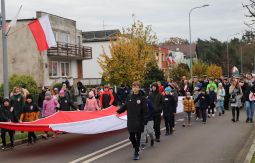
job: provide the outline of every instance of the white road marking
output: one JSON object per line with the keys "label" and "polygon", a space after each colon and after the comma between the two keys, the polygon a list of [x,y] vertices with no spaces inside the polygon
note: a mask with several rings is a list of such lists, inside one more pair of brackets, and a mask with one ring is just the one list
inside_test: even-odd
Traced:
{"label": "white road marking", "polygon": [[112,153],[121,149],[131,144],[130,142],[127,143],[122,145],[118,147],[112,149],[101,154],[91,158],[81,163],[89,163],[100,158]]}
{"label": "white road marking", "polygon": [[[130,142],[126,143],[129,139],[126,139],[122,141],[114,144],[112,145],[99,150],[92,153],[84,156],[73,161],[69,162],[70,163],[77,163],[83,161],[81,160],[86,160],[84,161],[81,163],[88,163],[98,159],[102,157],[112,153],[125,147],[131,144]],[[162,130],[161,131],[165,130],[166,128],[164,127],[160,129]],[[124,145],[122,145],[118,147],[115,147],[121,144],[123,144]],[[107,150],[110,149],[112,150],[107,151],[106,150]],[[96,154],[98,154],[101,153],[101,154],[99,155]],[[95,154],[96,155],[98,155],[96,157]],[[100,152],[103,152],[105,153],[103,153]],[[122,143],[124,143],[126,144],[124,144]],[[111,149],[112,147],[113,149]],[[106,151],[107,152],[105,152],[104,151]],[[85,159],[89,159],[87,160]],[[95,157],[92,157],[93,156]],[[91,157],[93,158],[90,158]]]}
{"label": "white road marking", "polygon": [[68,163],[76,163],[86,159],[100,153],[112,148],[121,144],[125,143],[129,141],[129,139],[125,139],[125,140],[119,142],[104,148],[97,151],[89,154],[83,157],[82,157]]}

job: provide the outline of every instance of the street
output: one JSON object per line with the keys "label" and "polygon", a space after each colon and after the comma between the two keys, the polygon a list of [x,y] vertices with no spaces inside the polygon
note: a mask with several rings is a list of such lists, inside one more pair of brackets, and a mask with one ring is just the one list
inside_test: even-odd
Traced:
{"label": "street", "polygon": [[[171,136],[165,136],[163,129],[160,143],[156,143],[154,147],[148,147],[141,152],[141,158],[139,162],[181,163],[233,163],[246,142],[251,133],[253,126],[252,124],[247,124],[244,122],[246,117],[244,111],[241,112],[240,118],[240,122],[235,123],[231,122],[231,112],[227,111],[225,115],[221,117],[209,118],[206,125],[201,124],[200,121],[195,121],[193,117],[192,127],[188,128],[182,128],[182,120],[185,114],[182,113],[177,116],[176,132]],[[3,163],[55,163],[73,163],[84,162],[107,163],[133,162],[132,157],[133,150],[128,140],[128,134],[127,130],[122,130],[113,132],[95,135],[85,135],[65,134],[55,138],[50,138],[47,140],[40,140],[38,143],[31,146],[23,145],[18,146],[12,151],[8,151],[0,152],[0,162]]]}

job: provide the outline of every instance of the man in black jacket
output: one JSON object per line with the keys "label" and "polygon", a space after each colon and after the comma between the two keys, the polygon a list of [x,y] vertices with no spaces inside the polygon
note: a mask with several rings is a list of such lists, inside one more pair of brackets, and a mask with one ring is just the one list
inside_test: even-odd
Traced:
{"label": "man in black jacket", "polygon": [[154,127],[156,139],[155,140],[156,142],[160,142],[160,137],[161,133],[160,130],[161,118],[161,114],[163,109],[164,101],[163,97],[159,92],[157,83],[153,83],[151,87],[152,91],[150,95],[149,94],[149,98],[152,100],[153,108],[155,109],[154,112]]}
{"label": "man in black jacket", "polygon": [[140,83],[138,82],[134,82],[132,86],[132,91],[133,93],[127,97],[126,103],[118,110],[117,111],[118,114],[120,114],[126,111],[127,111],[127,125],[130,136],[129,138],[132,143],[134,149],[135,149],[133,157],[133,160],[139,160],[139,152],[140,144],[141,134],[144,130],[144,127],[147,115],[147,111],[146,98],[138,92],[140,92]]}
{"label": "man in black jacket", "polygon": [[226,76],[223,80],[223,86],[225,91],[224,104],[224,110],[229,110],[229,96],[230,98],[229,92],[230,84],[227,77]]}
{"label": "man in black jacket", "polygon": [[[3,106],[0,110],[0,122],[18,122],[18,121],[15,115],[14,116],[14,111],[11,107],[10,104],[10,100],[7,98],[6,97],[3,101]],[[10,138],[11,145],[10,147],[11,149],[14,148],[14,134],[15,132],[11,130],[5,129],[1,129],[1,133],[2,145],[2,150],[5,150],[7,146],[6,141],[6,133],[8,133]]]}

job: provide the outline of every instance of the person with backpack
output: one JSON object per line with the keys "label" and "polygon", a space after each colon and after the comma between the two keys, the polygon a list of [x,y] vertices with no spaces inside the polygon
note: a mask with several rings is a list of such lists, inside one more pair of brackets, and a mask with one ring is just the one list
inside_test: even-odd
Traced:
{"label": "person with backpack", "polygon": [[[20,117],[20,122],[31,122],[36,120],[39,119],[40,111],[38,107],[34,102],[32,97],[29,93],[29,95],[27,95],[25,105],[23,107],[22,113]],[[29,145],[36,142],[37,138],[34,132],[28,132],[28,145]]]}
{"label": "person with backpack", "polygon": [[154,146],[155,134],[154,127],[153,129],[154,125],[153,119],[154,115],[154,110],[152,102],[152,100],[148,98],[146,100],[147,103],[148,115],[146,118],[144,129],[144,131],[141,136],[141,144],[140,146],[142,150],[145,149],[146,145],[147,135],[149,135],[150,139],[150,145],[153,146]]}

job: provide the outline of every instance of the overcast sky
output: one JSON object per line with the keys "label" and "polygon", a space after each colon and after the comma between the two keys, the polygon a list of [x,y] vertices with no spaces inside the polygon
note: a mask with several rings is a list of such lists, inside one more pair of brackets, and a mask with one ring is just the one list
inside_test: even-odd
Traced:
{"label": "overcast sky", "polygon": [[197,38],[206,39],[213,37],[223,41],[227,40],[227,36],[244,30],[247,28],[243,23],[248,20],[244,16],[247,11],[242,7],[242,3],[245,3],[249,0],[6,0],[6,5],[7,19],[12,19],[17,11],[20,5],[24,5],[18,18],[30,18],[35,17],[35,11],[43,11],[57,15],[73,19],[77,21],[77,27],[84,31],[99,30],[103,30],[103,20],[105,24],[105,29],[120,29],[123,27],[127,27],[133,23],[132,13],[135,13],[135,19],[139,19],[146,25],[152,25],[153,30],[155,31],[160,41],[162,41],[170,37],[179,37],[187,39],[189,38],[188,25],[188,16],[189,10],[193,7],[200,6],[204,4],[210,4],[209,7],[198,9],[192,12],[191,20],[192,32],[192,40],[196,40]]}

